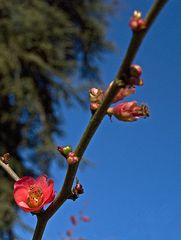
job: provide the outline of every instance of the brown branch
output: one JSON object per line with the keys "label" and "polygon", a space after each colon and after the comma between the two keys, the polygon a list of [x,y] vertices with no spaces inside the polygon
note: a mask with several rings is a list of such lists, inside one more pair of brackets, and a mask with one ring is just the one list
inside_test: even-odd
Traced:
{"label": "brown branch", "polygon": [[[133,34],[133,35],[123,62],[119,69],[115,79],[108,93],[100,107],[91,119],[77,147],[75,151],[76,155],[81,159],[88,145],[91,140],[104,117],[108,108],[110,105],[113,98],[119,90],[125,86],[124,80],[121,80],[124,73],[127,72],[140,46],[145,35],[155,19],[168,0],[157,0],[153,5],[147,15],[145,19],[147,24],[147,28],[139,32]],[[71,190],[76,174],[79,164],[80,160],[78,163],[73,165],[69,165],[67,171],[66,175],[61,191],[43,214],[43,219],[48,221],[49,218],[51,218],[64,202],[68,199],[71,194]],[[37,224],[35,231],[36,235],[36,240],[40,240],[42,236],[46,224],[41,223],[41,218],[39,218]]]}

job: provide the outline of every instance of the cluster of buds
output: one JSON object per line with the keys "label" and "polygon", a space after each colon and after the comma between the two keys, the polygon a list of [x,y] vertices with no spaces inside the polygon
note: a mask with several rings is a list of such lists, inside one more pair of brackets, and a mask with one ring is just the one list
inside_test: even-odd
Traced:
{"label": "cluster of buds", "polygon": [[129,22],[129,25],[132,30],[132,31],[137,32],[138,32],[145,29],[146,27],[146,22],[142,17],[142,15],[140,11],[137,11],[135,10]]}
{"label": "cluster of buds", "polygon": [[[110,117],[115,116],[118,120],[130,122],[135,121],[140,118],[145,118],[149,116],[149,111],[147,106],[145,105],[141,105],[139,106],[136,101],[130,101],[132,102],[127,102],[119,104],[114,107],[112,107],[108,108],[107,113]],[[135,93],[135,86],[142,86],[143,84],[143,80],[141,79],[142,69],[139,65],[135,64],[133,64],[124,75],[124,80],[126,84],[125,88],[120,88],[120,89],[112,100],[112,103],[115,103],[121,100],[130,95]],[[93,88],[89,91],[90,97],[90,108],[93,114],[95,112],[102,102],[108,93],[113,83],[112,81],[106,91],[102,91],[101,89]],[[137,13],[139,16],[138,12]]]}
{"label": "cluster of buds", "polygon": [[72,165],[73,164],[78,163],[79,159],[74,152],[69,152],[68,155],[67,160],[68,164]]}
{"label": "cluster of buds", "polygon": [[95,112],[102,102],[104,98],[104,91],[103,93],[102,89],[96,88],[92,88],[89,90],[90,104],[90,108],[93,114]]}
{"label": "cluster of buds", "polygon": [[[111,82],[107,89],[104,91],[100,89],[96,88],[94,88],[90,89],[89,93],[90,99],[90,109],[93,114],[98,108],[106,96],[113,83],[114,82]],[[114,98],[112,99],[112,103],[114,103],[124,99],[125,97],[130,96],[130,95],[135,93],[135,88],[133,82],[132,83],[128,85],[124,88],[121,88]]]}
{"label": "cluster of buds", "polygon": [[63,156],[67,159],[68,164],[71,165],[76,163],[80,160],[79,159],[76,155],[72,150],[72,147],[68,145],[66,146],[58,146],[57,149],[61,154]]}

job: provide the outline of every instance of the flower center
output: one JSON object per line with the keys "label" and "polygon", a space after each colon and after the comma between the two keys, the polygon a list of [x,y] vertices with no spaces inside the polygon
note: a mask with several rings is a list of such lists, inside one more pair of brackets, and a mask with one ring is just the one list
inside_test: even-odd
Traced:
{"label": "flower center", "polygon": [[29,187],[28,194],[29,192],[29,196],[27,200],[27,204],[32,208],[37,207],[41,205],[43,201],[43,196],[42,189],[34,185],[32,185]]}

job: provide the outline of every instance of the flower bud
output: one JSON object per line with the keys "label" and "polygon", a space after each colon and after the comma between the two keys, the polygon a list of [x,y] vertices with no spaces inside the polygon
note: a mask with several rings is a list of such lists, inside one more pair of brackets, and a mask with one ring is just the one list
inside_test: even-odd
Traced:
{"label": "flower bud", "polygon": [[73,235],[73,230],[72,229],[68,229],[66,232],[66,234],[69,238],[70,237]]}
{"label": "flower bud", "polygon": [[93,103],[90,103],[90,110],[94,112],[99,108],[100,104],[95,102],[91,102]]}
{"label": "flower bud", "polygon": [[81,219],[83,222],[90,222],[91,218],[89,216],[83,215],[82,214]]}
{"label": "flower bud", "polygon": [[72,193],[78,196],[79,194],[83,194],[84,192],[83,186],[81,185],[77,177],[76,179],[76,184],[72,191]]}
{"label": "flower bud", "polygon": [[78,223],[77,217],[75,215],[71,215],[73,216],[70,216],[70,220],[73,225],[77,225]]}
{"label": "flower bud", "polygon": [[89,91],[90,100],[91,104],[92,102],[101,103],[103,99],[103,91],[101,89],[97,88],[91,88]]}
{"label": "flower bud", "polygon": [[142,105],[138,106],[136,101],[130,101],[132,102],[127,102],[116,105],[118,106],[108,108],[107,112],[110,116],[114,115],[118,120],[130,122],[135,121],[140,118],[142,117],[145,118],[149,116],[149,111],[147,106],[146,105]]}
{"label": "flower bud", "polygon": [[129,72],[131,76],[138,78],[140,77],[142,73],[142,69],[141,66],[137,65],[138,64],[134,64],[130,66],[130,71]]}
{"label": "flower bud", "polygon": [[57,149],[64,157],[67,157],[68,155],[72,150],[71,146],[67,145],[68,146],[58,146]]}
{"label": "flower bud", "polygon": [[144,83],[143,79],[138,78],[134,77],[129,77],[127,81],[128,83],[129,84],[133,86],[135,85],[139,86],[143,86],[144,84]]}
{"label": "flower bud", "polygon": [[70,163],[70,165],[78,163],[79,159],[78,158],[75,154],[74,152],[69,152],[68,154],[67,161],[69,165]]}
{"label": "flower bud", "polygon": [[6,153],[2,156],[0,156],[0,160],[5,164],[8,164],[9,163],[10,155],[9,153]]}
{"label": "flower bud", "polygon": [[129,25],[131,29],[135,32],[138,32],[146,28],[146,22],[142,17],[142,16],[141,12],[137,11],[134,11],[134,12],[129,22]]}

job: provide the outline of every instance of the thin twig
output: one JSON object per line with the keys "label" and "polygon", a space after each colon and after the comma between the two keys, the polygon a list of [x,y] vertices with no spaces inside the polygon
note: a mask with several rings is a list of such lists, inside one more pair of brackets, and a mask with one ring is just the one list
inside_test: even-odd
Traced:
{"label": "thin twig", "polygon": [[9,175],[12,179],[16,181],[20,179],[18,176],[12,169],[9,165],[10,164],[7,164],[3,163],[0,159],[0,165]]}
{"label": "thin twig", "polygon": [[[100,107],[91,119],[77,147],[75,151],[76,155],[81,159],[88,145],[95,133],[105,115],[107,110],[110,105],[113,98],[119,90],[119,89],[124,87],[125,83],[121,79],[124,73],[127,72],[140,46],[145,35],[155,19],[168,0],[157,0],[153,5],[147,15],[145,19],[147,23],[147,28],[138,33],[134,33],[133,35],[126,54],[122,64],[119,69],[115,79],[108,93]],[[74,165],[69,165],[67,171],[66,175],[61,191],[43,214],[43,219],[47,220],[53,216],[63,203],[67,200],[71,193],[71,189],[74,181],[79,164],[79,162]],[[41,240],[41,239],[45,226],[43,223],[41,225],[41,218],[39,218],[37,224],[35,231],[36,233],[36,240]],[[37,233],[40,232],[40,234]]]}

